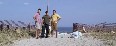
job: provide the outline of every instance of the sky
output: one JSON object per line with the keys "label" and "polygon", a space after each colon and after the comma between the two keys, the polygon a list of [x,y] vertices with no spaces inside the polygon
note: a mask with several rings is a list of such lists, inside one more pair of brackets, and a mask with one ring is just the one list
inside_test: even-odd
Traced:
{"label": "sky", "polygon": [[30,22],[32,25],[34,22],[33,17],[35,13],[36,13],[38,8],[41,8],[42,9],[41,14],[41,18],[44,15],[47,8],[46,7],[48,3],[49,9],[49,13],[50,17],[52,14],[52,10],[54,10],[54,8],[57,12],[62,18],[59,22],[58,25],[60,27],[72,27],[73,23],[78,23],[91,24],[95,24],[103,22],[113,23],[116,22],[116,0],[0,0],[0,20],[9,20],[20,21],[18,20],[28,23]]}

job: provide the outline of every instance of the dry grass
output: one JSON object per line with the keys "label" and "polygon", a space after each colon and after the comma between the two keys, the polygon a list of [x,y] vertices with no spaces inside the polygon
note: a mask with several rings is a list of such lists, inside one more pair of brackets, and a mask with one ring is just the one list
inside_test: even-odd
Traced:
{"label": "dry grass", "polygon": [[24,38],[28,38],[34,35],[34,33],[33,32],[23,31],[25,30],[20,30],[20,32],[9,30],[6,31],[5,29],[4,31],[0,31],[0,46],[8,45],[9,44],[13,43],[14,40],[16,40]]}
{"label": "dry grass", "polygon": [[115,42],[116,44],[116,33],[113,33],[109,32],[111,33],[105,32],[93,32],[89,34],[91,35],[95,38],[99,39],[104,42],[105,45],[112,46],[116,46]]}
{"label": "dry grass", "polygon": [[[19,30],[15,31],[9,30],[3,30],[5,31],[0,31],[0,46],[4,46],[10,44],[12,44],[14,40],[23,39],[21,38],[26,38],[35,37],[35,36],[34,32],[36,31],[27,32],[29,31],[23,30]],[[99,39],[104,42],[105,45],[108,46],[116,46],[115,42],[116,44],[116,33],[100,32],[89,32],[91,33],[86,33],[88,37],[88,35],[95,37],[93,38],[95,38]]]}

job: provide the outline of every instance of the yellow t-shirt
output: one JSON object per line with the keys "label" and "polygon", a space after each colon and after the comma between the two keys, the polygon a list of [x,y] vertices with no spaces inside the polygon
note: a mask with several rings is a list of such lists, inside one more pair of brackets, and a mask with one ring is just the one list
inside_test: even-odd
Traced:
{"label": "yellow t-shirt", "polygon": [[51,16],[52,21],[56,22],[57,24],[58,19],[61,18],[58,14],[55,14]]}

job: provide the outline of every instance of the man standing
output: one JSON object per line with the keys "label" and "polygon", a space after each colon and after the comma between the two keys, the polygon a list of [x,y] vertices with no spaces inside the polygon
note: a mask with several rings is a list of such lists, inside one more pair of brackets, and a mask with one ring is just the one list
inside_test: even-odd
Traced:
{"label": "man standing", "polygon": [[62,18],[57,14],[56,15],[56,10],[53,10],[53,15],[51,17],[51,25],[52,29],[51,34],[53,36],[55,30],[56,32],[56,39],[57,37],[57,25],[58,21]]}
{"label": "man standing", "polygon": [[42,27],[42,31],[41,36],[43,39],[45,32],[45,28],[46,30],[46,34],[45,38],[48,38],[49,30],[50,18],[49,14],[48,16],[48,11],[44,12],[46,13],[42,18],[43,22]]}
{"label": "man standing", "polygon": [[41,25],[40,13],[41,9],[38,9],[37,13],[34,15],[33,19],[35,20],[35,24],[37,29],[36,34],[36,39],[38,39],[40,33]]}

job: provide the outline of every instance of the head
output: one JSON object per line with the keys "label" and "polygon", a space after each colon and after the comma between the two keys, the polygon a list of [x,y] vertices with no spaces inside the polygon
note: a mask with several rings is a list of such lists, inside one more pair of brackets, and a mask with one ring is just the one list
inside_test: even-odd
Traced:
{"label": "head", "polygon": [[48,11],[46,11],[45,14],[48,15]]}
{"label": "head", "polygon": [[56,10],[53,10],[53,14],[57,13],[56,12]]}
{"label": "head", "polygon": [[39,14],[41,11],[40,7],[38,10]]}

